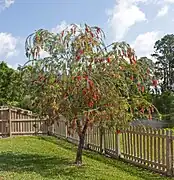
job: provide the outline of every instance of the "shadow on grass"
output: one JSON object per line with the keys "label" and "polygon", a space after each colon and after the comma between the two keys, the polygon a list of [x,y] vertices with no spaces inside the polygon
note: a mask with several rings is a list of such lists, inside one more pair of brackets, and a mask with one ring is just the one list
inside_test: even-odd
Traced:
{"label": "shadow on grass", "polygon": [[[105,164],[107,164],[113,167],[115,167],[120,170],[124,171],[130,174],[131,175],[138,177],[145,180],[160,178],[160,175],[157,174],[145,169],[138,167],[135,166],[128,163],[121,161],[123,160],[118,160],[106,157],[97,153],[93,151],[88,150],[84,150],[83,152],[83,156],[89,158],[93,159],[94,160],[99,161]],[[63,140],[59,139],[59,138],[55,140],[55,138],[53,139],[49,137],[45,137],[41,136],[43,137],[38,137],[41,138],[43,140],[56,144],[61,147],[65,149],[72,150],[70,151],[76,152],[77,150],[77,146],[68,142],[67,140]]]}
{"label": "shadow on grass", "polygon": [[26,172],[30,173],[34,172],[41,175],[42,177],[53,178],[58,176],[71,177],[78,177],[79,172],[84,173],[85,173],[85,171],[84,166],[78,167],[74,166],[70,159],[66,158],[63,158],[55,156],[56,157],[52,156],[51,157],[47,156],[42,156],[34,154],[15,154],[11,152],[7,152],[5,153],[1,153],[0,156],[0,171],[16,172],[20,174],[21,173]]}

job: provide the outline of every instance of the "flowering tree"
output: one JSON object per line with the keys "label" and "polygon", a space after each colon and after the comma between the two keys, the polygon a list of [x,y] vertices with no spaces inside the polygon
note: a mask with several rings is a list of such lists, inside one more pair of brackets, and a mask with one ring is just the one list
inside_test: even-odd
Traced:
{"label": "flowering tree", "polygon": [[[50,124],[56,120],[59,121],[59,114],[63,115],[67,120],[70,134],[72,129],[77,131],[79,136],[79,143],[77,151],[76,161],[77,165],[82,163],[82,150],[84,145],[85,135],[88,127],[96,123],[103,126],[107,126],[118,129],[126,125],[136,117],[147,116],[151,119],[154,111],[154,106],[146,100],[143,94],[146,91],[145,82],[149,76],[144,77],[142,73],[142,66],[136,63],[136,57],[134,51],[129,45],[124,42],[120,43],[114,43],[106,47],[103,40],[105,35],[99,27],[91,27],[85,24],[84,28],[76,25],[72,24],[59,34],[54,34],[46,30],[41,29],[30,35],[26,41],[26,54],[29,60],[24,66],[28,73],[28,83],[30,92],[32,95],[33,106],[36,107],[41,114],[48,117]],[[49,56],[41,60],[39,56],[41,50],[48,52]]]}

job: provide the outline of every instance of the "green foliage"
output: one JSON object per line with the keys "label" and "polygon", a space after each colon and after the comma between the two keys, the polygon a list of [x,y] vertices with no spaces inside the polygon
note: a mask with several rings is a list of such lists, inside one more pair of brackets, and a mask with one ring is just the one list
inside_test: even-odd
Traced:
{"label": "green foliage", "polygon": [[[21,75],[20,67],[16,70],[9,67],[8,66],[5,62],[2,61],[0,64],[0,105],[5,105],[14,106],[30,110],[34,110],[31,106],[30,94],[28,91],[28,86],[26,81],[26,77],[22,74]],[[27,75],[26,72],[25,75]]]}
{"label": "green foliage", "polygon": [[0,65],[0,105],[8,105],[19,106],[22,98],[22,94],[21,83],[22,83],[20,73],[18,71],[8,67],[6,63],[5,62],[1,62]]}
{"label": "green foliage", "polygon": [[156,74],[162,82],[161,84],[162,88],[162,92],[163,91],[171,90],[171,88],[174,83],[174,70],[173,72],[174,64],[174,35],[172,34],[165,35],[163,38],[159,39],[161,40],[156,41],[155,46],[154,45],[155,51],[154,53],[155,54],[151,55],[157,59],[156,66]]}
{"label": "green foliage", "polygon": [[174,93],[170,91],[165,91],[167,92],[163,92],[161,95],[157,95],[153,97],[153,102],[154,104],[158,109],[161,114],[163,114],[163,119],[169,122],[172,127],[174,124],[174,118],[173,120],[174,114]]}

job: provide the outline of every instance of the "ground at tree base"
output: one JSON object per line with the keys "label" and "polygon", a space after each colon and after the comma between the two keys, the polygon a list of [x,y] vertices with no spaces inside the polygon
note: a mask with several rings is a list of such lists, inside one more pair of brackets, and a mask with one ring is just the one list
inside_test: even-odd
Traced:
{"label": "ground at tree base", "polygon": [[121,180],[119,179],[128,180],[163,180],[174,179],[161,176],[157,174],[138,168],[126,163],[108,158],[102,156],[96,153],[89,151],[84,151],[83,160],[84,164],[82,166],[78,167],[74,165],[74,162],[76,154],[76,147],[68,142],[51,137],[42,136],[38,137],[19,137],[3,139],[0,139],[0,179],[9,180],[81,180],[85,179],[94,180]]}

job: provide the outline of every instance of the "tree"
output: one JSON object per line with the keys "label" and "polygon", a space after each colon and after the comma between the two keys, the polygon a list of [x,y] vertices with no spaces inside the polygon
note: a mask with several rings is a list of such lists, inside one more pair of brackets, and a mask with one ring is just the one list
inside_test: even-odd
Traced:
{"label": "tree", "polygon": [[8,67],[8,65],[4,62],[2,61],[0,64],[0,105],[19,105],[22,97],[21,81],[20,74],[18,71]]}
{"label": "tree", "polygon": [[[76,25],[71,25],[64,30],[59,34],[54,34],[46,30],[39,30],[27,38],[26,43],[26,54],[29,59],[30,68],[24,64],[23,69],[29,69],[28,80],[29,90],[32,95],[33,107],[36,107],[42,116],[47,116],[50,123],[53,123],[56,119],[59,123],[59,114],[62,114],[67,120],[69,128],[68,132],[71,133],[76,130],[79,136],[79,143],[76,158],[76,164],[82,164],[82,150],[84,146],[85,136],[88,127],[97,124],[101,127],[107,126],[113,129],[118,129],[124,127],[136,117],[143,116],[151,118],[155,108],[144,96],[146,86],[142,72],[143,67],[136,63],[136,57],[133,50],[126,42],[118,43],[114,43],[108,46],[104,45],[104,32],[98,27],[91,27],[87,25],[83,28]],[[49,58],[39,59],[39,54],[42,48],[50,54]]]}
{"label": "tree", "polygon": [[158,95],[154,97],[153,96],[153,101],[154,105],[158,108],[159,111],[162,115],[162,119],[169,123],[170,126],[173,127],[174,121],[174,93],[170,91],[166,91],[161,94],[162,95]]}
{"label": "tree", "polygon": [[151,55],[157,59],[156,65],[157,73],[157,74],[161,81],[162,81],[161,85],[162,87],[162,91],[164,91],[171,90],[174,84],[174,35],[172,34],[165,35],[163,38],[159,39],[161,40],[156,41],[155,46],[154,45],[155,50],[154,54]]}

